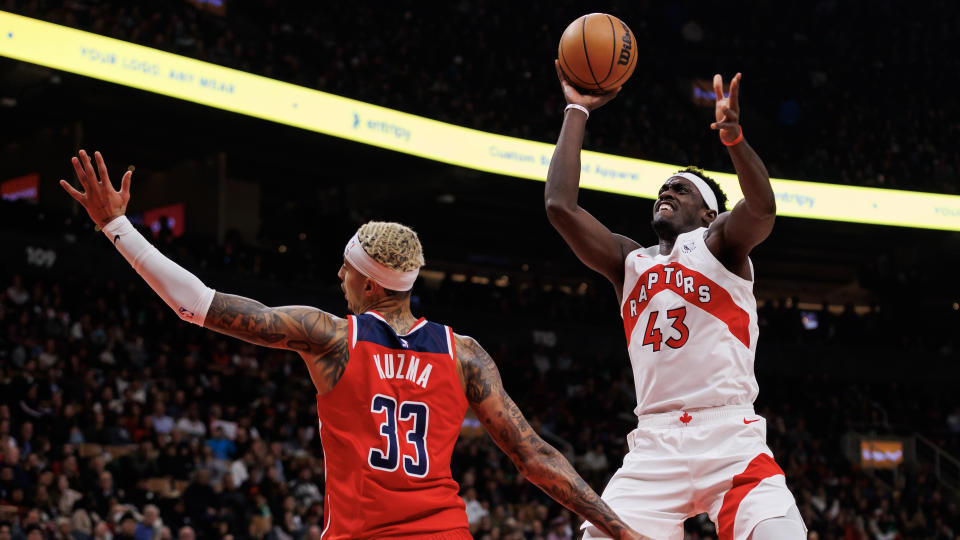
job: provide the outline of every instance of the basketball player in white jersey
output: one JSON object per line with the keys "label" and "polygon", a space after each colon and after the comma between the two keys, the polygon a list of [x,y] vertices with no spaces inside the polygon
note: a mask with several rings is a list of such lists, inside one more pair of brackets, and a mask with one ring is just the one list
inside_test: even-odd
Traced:
{"label": "basketball player in white jersey", "polygon": [[[745,198],[726,212],[726,197],[715,182],[698,169],[687,168],[667,178],[654,205],[652,224],[660,243],[646,248],[628,238],[612,232],[578,205],[580,152],[589,113],[612,99],[618,91],[597,95],[580,94],[556,67],[567,104],[559,140],[550,165],[545,191],[545,204],[549,219],[583,263],[612,281],[621,307],[637,396],[638,427],[627,436],[629,452],[601,496],[629,524],[658,539],[682,539],[684,519],[706,511],[717,526],[719,540],[803,540],[807,531],[782,473],[766,443],[766,421],[755,414],[752,405],[759,391],[753,369],[758,332],[753,269],[748,254],[772,231],[776,210],[775,199],[764,164],[745,140],[739,122],[739,73],[732,79],[728,97],[723,96],[721,75],[714,76],[716,122],[710,124],[729,151]],[[606,536],[589,522],[583,525],[586,539]]]}

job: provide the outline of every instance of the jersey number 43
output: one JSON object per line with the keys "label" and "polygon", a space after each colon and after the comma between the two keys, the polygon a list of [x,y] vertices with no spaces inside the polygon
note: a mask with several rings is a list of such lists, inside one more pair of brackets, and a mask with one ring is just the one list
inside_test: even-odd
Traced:
{"label": "jersey number 43", "polygon": [[656,327],[659,311],[653,311],[650,313],[643,340],[642,345],[652,345],[654,353],[660,351],[662,342],[672,348],[680,348],[686,343],[689,337],[689,329],[684,323],[684,319],[686,315],[686,307],[682,307],[666,311],[667,318],[672,321],[670,326],[678,332],[680,336],[673,336],[663,341],[661,330]]}
{"label": "jersey number 43", "polygon": [[396,471],[399,467],[401,459],[398,426],[400,422],[412,421],[412,428],[405,433],[405,440],[414,445],[416,456],[402,455],[403,472],[410,476],[421,478],[425,477],[429,470],[429,462],[426,439],[429,419],[429,407],[423,402],[403,401],[398,405],[394,398],[377,393],[372,399],[370,412],[375,415],[384,414],[384,420],[380,426],[380,433],[386,441],[386,449],[370,448],[368,456],[368,464],[375,469],[390,472]]}

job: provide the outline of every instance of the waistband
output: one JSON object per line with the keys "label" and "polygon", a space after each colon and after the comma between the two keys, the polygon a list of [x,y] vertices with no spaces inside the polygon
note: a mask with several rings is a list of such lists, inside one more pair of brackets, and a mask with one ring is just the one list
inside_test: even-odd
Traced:
{"label": "waistband", "polygon": [[753,418],[759,418],[756,414],[752,405],[730,405],[724,406],[691,409],[641,415],[638,417],[637,428],[666,427],[678,427],[702,425],[719,421],[732,417],[743,417],[749,420]]}

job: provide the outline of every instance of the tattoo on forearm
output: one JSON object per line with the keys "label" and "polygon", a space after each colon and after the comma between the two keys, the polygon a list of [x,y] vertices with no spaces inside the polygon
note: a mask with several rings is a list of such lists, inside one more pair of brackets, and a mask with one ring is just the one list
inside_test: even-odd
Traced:
{"label": "tattoo on forearm", "polygon": [[339,380],[345,369],[348,357],[347,324],[345,320],[334,317],[318,309],[302,306],[292,306],[272,308],[247,298],[216,292],[204,322],[204,327],[259,345],[296,351],[313,359],[314,363],[321,368],[325,381],[332,388]]}
{"label": "tattoo on forearm", "polygon": [[630,529],[579,475],[562,454],[546,442],[532,429],[520,410],[504,389],[499,373],[492,359],[474,339],[458,336],[456,345],[463,375],[466,396],[476,414],[498,446],[506,453],[526,477],[557,501],[595,525],[613,538],[618,538]]}

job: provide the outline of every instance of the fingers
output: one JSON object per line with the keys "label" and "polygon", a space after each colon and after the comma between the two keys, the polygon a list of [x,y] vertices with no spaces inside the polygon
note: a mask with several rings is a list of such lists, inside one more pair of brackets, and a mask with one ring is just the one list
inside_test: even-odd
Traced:
{"label": "fingers", "polygon": [[59,183],[71,197],[82,204],[83,202],[83,194],[74,188],[65,180],[61,179]]}
{"label": "fingers", "polygon": [[716,130],[735,129],[739,129],[739,124],[735,122],[715,122],[710,125],[711,129]]}
{"label": "fingers", "polygon": [[99,181],[110,186],[112,190],[113,187],[109,180],[108,172],[101,154],[99,151],[95,151],[94,156],[97,167],[99,174]]}
{"label": "fingers", "polygon": [[731,82],[729,94],[729,101],[733,108],[738,108],[738,101],[739,89],[740,81],[742,74],[738,72],[734,77]]}
{"label": "fingers", "polygon": [[132,170],[128,170],[122,178],[121,185],[120,194],[129,194],[131,181],[133,172]]}
{"label": "fingers", "polygon": [[566,87],[571,85],[568,78],[560,66],[559,61],[555,59],[555,68],[562,86]]}
{"label": "fingers", "polygon": [[577,97],[577,93],[574,89],[566,75],[560,66],[558,61],[555,61],[555,65],[562,90],[564,94],[567,99],[574,99]]}
{"label": "fingers", "polygon": [[90,187],[87,183],[86,174],[78,157],[72,157],[71,160],[75,173],[81,185],[84,189],[84,191],[89,191]]}
{"label": "fingers", "polygon": [[724,116],[723,121],[737,123],[739,120],[739,116],[738,112],[729,106],[725,106],[721,108],[721,112]]}
{"label": "fingers", "polygon": [[715,74],[713,80],[714,92],[717,100],[720,100],[724,98],[723,89],[723,82],[721,74]]}
{"label": "fingers", "polygon": [[87,181],[92,183],[95,182],[99,183],[99,179],[96,178],[96,173],[94,172],[94,168],[89,156],[84,150],[80,150],[79,155],[83,168],[85,175],[89,175]]}

